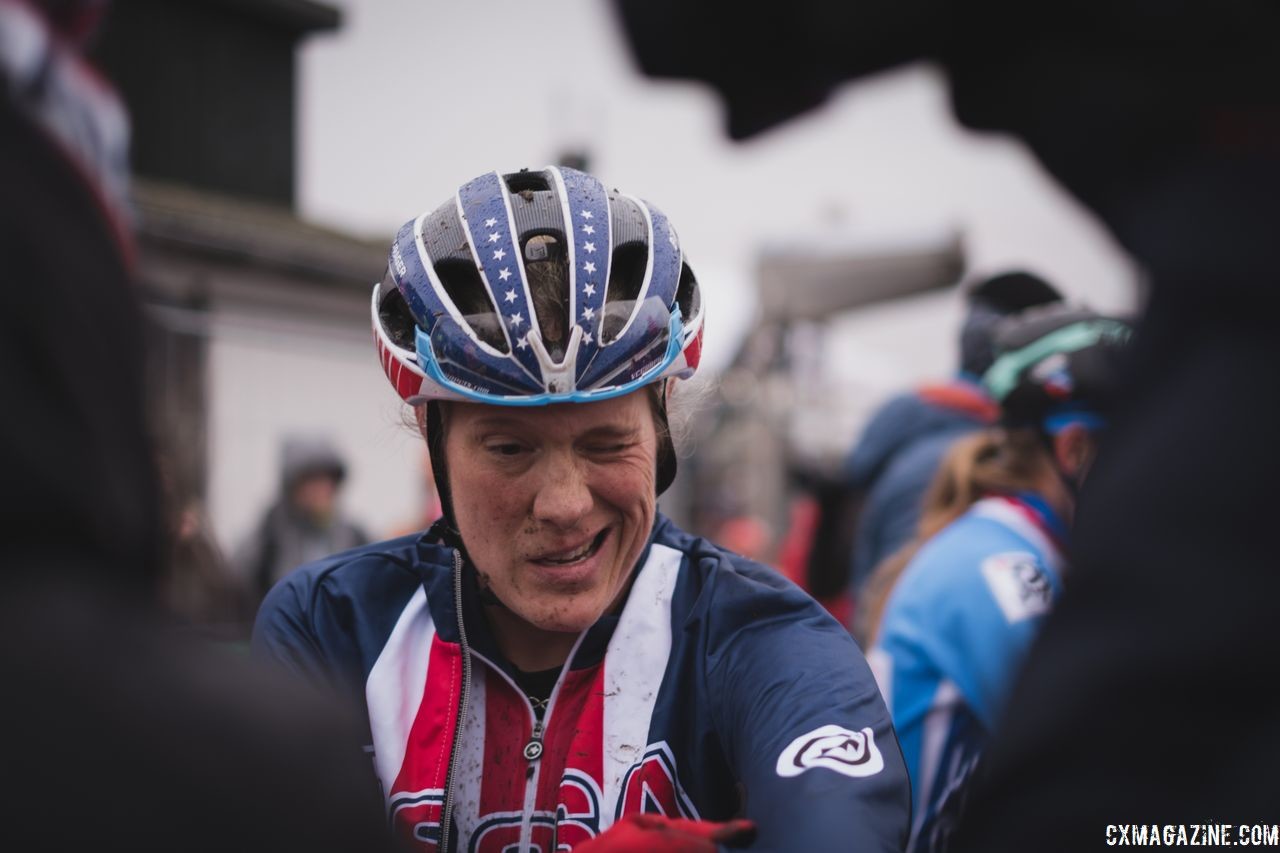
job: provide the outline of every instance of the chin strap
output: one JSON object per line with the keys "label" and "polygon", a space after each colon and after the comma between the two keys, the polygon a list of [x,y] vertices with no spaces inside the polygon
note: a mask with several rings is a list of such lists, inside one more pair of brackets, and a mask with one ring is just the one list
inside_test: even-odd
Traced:
{"label": "chin strap", "polygon": [[443,423],[441,405],[440,401],[430,400],[425,405],[425,436],[432,469],[432,473],[442,510],[442,519],[458,543],[457,547],[461,547],[461,538],[457,531],[449,487],[444,449]]}
{"label": "chin strap", "polygon": [[[444,544],[457,550],[463,559],[464,566],[476,571],[456,524],[449,487],[444,448],[443,423],[441,405],[438,401],[430,401],[426,404],[426,439],[435,483],[442,510],[442,517],[431,527],[430,536]],[[476,572],[476,586],[479,600],[482,604],[509,609],[492,591],[489,587],[480,582],[479,572]]]}
{"label": "chin strap", "polygon": [[481,585],[477,579],[477,587],[478,597],[481,603],[485,605],[498,607],[508,610],[510,609],[495,594],[490,587]]}
{"label": "chin strap", "polygon": [[666,401],[669,379],[663,380],[656,393],[653,407],[657,423],[658,437],[656,452],[656,495],[660,496],[670,487],[677,473],[677,460],[668,422]]}
{"label": "chin strap", "polygon": [[480,579],[468,554],[459,533],[447,518],[441,518],[431,526],[428,532],[428,538],[439,542],[458,551],[463,560],[464,573],[469,568],[476,576],[476,588],[478,598],[482,604],[502,607],[508,609],[504,603],[494,594],[490,588],[480,583]]}

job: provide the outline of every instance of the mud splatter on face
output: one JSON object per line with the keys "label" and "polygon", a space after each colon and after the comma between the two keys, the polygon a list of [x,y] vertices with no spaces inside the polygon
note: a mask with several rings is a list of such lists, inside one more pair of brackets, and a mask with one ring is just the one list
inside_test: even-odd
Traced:
{"label": "mud splatter on face", "polygon": [[457,526],[482,580],[513,617],[539,632],[577,633],[589,627],[619,599],[646,544],[656,513],[655,479],[657,434],[648,395],[640,392],[584,405],[571,403],[526,409],[463,403],[451,403],[445,445]]}

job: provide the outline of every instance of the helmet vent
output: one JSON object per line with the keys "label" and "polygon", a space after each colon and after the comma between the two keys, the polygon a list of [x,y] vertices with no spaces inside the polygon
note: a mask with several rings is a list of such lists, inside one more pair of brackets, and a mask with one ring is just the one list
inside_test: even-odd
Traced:
{"label": "helmet vent", "polygon": [[682,321],[686,326],[690,325],[702,310],[700,289],[691,269],[687,263],[682,263],[681,272],[676,294],[676,303],[680,309]]}
{"label": "helmet vent", "polygon": [[452,302],[476,336],[486,344],[505,354],[510,352],[500,318],[476,267],[472,261],[450,258],[435,263],[435,272]]}
{"label": "helmet vent", "polygon": [[564,257],[563,242],[563,235],[558,232],[546,232],[529,235],[523,235],[522,253],[526,263],[532,262],[556,260]]}
{"label": "helmet vent", "polygon": [[415,332],[417,327],[403,295],[396,285],[389,266],[383,280],[381,291],[384,295],[379,304],[379,315],[383,328],[391,342],[401,348],[411,351],[415,349]]}
{"label": "helmet vent", "polygon": [[648,247],[642,242],[630,242],[619,246],[614,251],[610,266],[601,334],[601,344],[612,343],[619,335],[636,308],[636,300],[639,296],[648,262]]}
{"label": "helmet vent", "polygon": [[550,233],[531,236],[525,243],[523,251],[526,258],[525,269],[533,301],[533,308],[546,352],[554,363],[560,363],[564,357],[572,324],[569,314],[569,271],[558,238]]}
{"label": "helmet vent", "polygon": [[510,192],[514,195],[530,192],[548,192],[552,190],[544,173],[540,171],[534,172],[521,170],[522,171],[505,175],[504,179]]}

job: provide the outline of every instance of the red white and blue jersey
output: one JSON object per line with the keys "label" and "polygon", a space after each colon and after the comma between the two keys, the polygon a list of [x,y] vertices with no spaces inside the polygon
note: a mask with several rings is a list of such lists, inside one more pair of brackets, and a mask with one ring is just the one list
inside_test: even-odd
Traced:
{"label": "red white and blue jersey", "polygon": [[[910,826],[910,792],[905,768],[886,707],[863,657],[844,629],[806,594],[774,572],[684,533],[660,516],[621,611],[605,616],[580,636],[557,682],[540,725],[489,634],[470,568],[461,571],[462,619],[455,605],[455,552],[424,533],[350,551],[298,570],[274,589],[263,604],[254,633],[254,649],[317,681],[333,683],[358,698],[368,717],[369,746],[393,831],[425,852],[439,849],[446,792],[452,790],[449,850],[567,852],[630,813],[645,812],[709,820],[745,815],[759,825],[755,850],[902,850]],[[469,680],[464,666],[461,625],[470,651]]]}

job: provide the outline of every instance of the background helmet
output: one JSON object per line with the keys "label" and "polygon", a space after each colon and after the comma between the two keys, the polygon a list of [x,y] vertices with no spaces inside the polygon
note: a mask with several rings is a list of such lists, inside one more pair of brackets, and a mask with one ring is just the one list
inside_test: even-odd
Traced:
{"label": "background helmet", "polygon": [[1123,319],[1105,316],[1084,308],[1053,304],[1010,317],[998,328],[995,340],[997,356],[982,381],[1001,408],[1001,423],[1008,427],[1032,427],[1051,433],[1074,421],[1098,427],[1113,408],[1120,380],[1119,356],[1132,334],[1132,326]]}
{"label": "background helmet", "polygon": [[501,405],[543,405],[558,402],[580,402],[617,396],[668,377],[687,378],[695,372],[700,358],[703,314],[699,288],[672,227],[660,210],[639,199],[605,187],[590,174],[555,166],[536,171],[484,174],[463,185],[452,199],[404,224],[392,245],[387,273],[373,291],[372,321],[382,366],[405,401],[469,400]]}
{"label": "background helmet", "polygon": [[994,336],[999,325],[1004,318],[1037,306],[1060,302],[1063,298],[1056,288],[1040,277],[1026,271],[1014,270],[990,276],[975,282],[965,290],[966,314],[961,328],[959,343],[960,369],[977,380],[990,368],[995,356]]}

